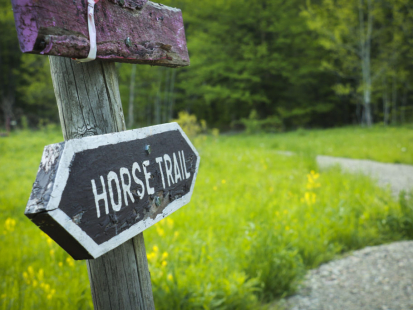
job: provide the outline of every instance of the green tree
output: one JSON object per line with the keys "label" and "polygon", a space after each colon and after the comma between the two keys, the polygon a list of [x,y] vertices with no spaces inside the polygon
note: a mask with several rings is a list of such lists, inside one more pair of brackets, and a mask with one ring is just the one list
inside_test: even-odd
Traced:
{"label": "green tree", "polygon": [[51,78],[49,60],[47,56],[27,54],[23,54],[21,58],[18,70],[19,77],[16,89],[19,95],[18,98],[19,99],[18,104],[21,115],[24,115],[30,119],[32,124],[36,125],[40,122],[58,122],[58,111],[52,82]]}
{"label": "green tree", "polygon": [[17,40],[17,35],[14,26],[14,21],[13,12],[11,9],[10,1],[6,0],[0,0],[0,78],[0,101],[4,122],[6,126],[6,130],[10,130],[10,123],[14,118],[14,108],[16,100],[16,90],[17,78],[15,69],[19,66],[21,54],[18,49]]}
{"label": "green tree", "polygon": [[[334,87],[334,89],[338,95],[351,95],[356,98],[358,119],[363,124],[371,126],[373,122],[373,103],[375,92],[382,90],[384,95],[387,85],[387,78],[383,77],[386,73],[395,79],[397,76],[406,75],[405,69],[401,67],[396,69],[398,61],[403,53],[406,42],[403,37],[401,29],[406,26],[407,20],[404,15],[410,10],[406,8],[407,1],[403,0],[324,0],[320,1],[307,2],[307,9],[302,13],[307,19],[309,27],[319,35],[318,41],[320,45],[330,51],[329,56],[323,60],[323,68],[337,74],[340,78]],[[388,110],[386,103],[384,111],[385,116]]]}
{"label": "green tree", "polygon": [[183,9],[191,62],[191,67],[181,71],[178,77],[178,86],[181,92],[178,108],[187,110],[215,126],[221,126],[246,117],[255,109],[260,119],[273,115],[281,117],[285,127],[309,124],[312,120],[314,114],[326,113],[334,108],[334,98],[330,87],[332,74],[318,70],[325,50],[315,43],[315,34],[308,29],[305,19],[300,14],[300,7],[304,2],[299,0],[285,1],[280,0],[240,1],[231,0],[227,1],[211,0],[202,2],[180,1],[169,2]]}

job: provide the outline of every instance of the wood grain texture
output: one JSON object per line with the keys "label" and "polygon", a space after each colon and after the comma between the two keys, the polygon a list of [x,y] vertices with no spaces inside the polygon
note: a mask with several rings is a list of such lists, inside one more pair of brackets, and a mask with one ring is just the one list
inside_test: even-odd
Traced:
{"label": "wood grain texture", "polygon": [[137,262],[139,279],[140,279],[141,288],[143,304],[147,307],[143,309],[154,309],[154,303],[150,275],[147,268],[148,264],[144,240],[143,233],[132,239],[134,247],[136,262]]}
{"label": "wood grain texture", "polygon": [[[86,136],[121,131],[126,129],[124,120],[116,72],[114,64],[97,61],[79,64],[69,59],[50,56],[50,61],[53,83],[57,100],[62,128],[65,140]],[[141,309],[150,310],[154,309],[153,297],[147,298],[152,295],[148,264],[138,264],[146,260],[146,252],[142,233],[108,253],[95,260],[89,260],[87,264],[95,309],[103,310],[132,309]]]}
{"label": "wood grain texture", "polygon": [[136,237],[95,260],[88,260],[87,264],[93,299],[95,309],[99,310],[103,309],[146,310],[155,310],[149,273],[147,268],[148,264],[146,258],[143,234],[141,234]]}
{"label": "wood grain texture", "polygon": [[85,64],[81,64],[69,59],[50,56],[50,60],[52,79],[55,91],[63,133],[65,140],[126,130],[118,85],[118,80],[114,63],[103,63],[100,61],[95,61]]}
{"label": "wood grain texture", "polygon": [[[181,10],[144,0],[100,0],[95,6],[95,20],[97,35],[97,59],[112,61],[145,64],[174,67],[189,66],[189,59]],[[80,59],[87,57],[90,48],[87,18],[87,1],[83,0],[66,1],[62,0],[12,0],[15,22],[21,50],[26,53],[61,56]]]}

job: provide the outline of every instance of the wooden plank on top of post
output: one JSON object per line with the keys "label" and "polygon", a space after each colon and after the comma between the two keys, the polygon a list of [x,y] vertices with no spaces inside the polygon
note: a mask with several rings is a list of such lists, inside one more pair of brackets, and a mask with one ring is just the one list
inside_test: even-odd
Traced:
{"label": "wooden plank on top of post", "polygon": [[[189,66],[189,59],[181,10],[145,0],[95,0],[94,17],[96,28],[97,59],[109,61],[144,64],[173,67]],[[88,22],[88,0],[75,0],[71,1],[61,0],[46,1],[30,0],[12,0],[15,21],[20,47],[23,53],[28,53],[59,56],[82,59],[87,57],[90,49]]]}

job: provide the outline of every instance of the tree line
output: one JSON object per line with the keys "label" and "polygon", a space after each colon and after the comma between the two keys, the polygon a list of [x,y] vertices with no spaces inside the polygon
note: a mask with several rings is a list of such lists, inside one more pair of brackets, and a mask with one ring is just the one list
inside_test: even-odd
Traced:
{"label": "tree line", "polygon": [[[223,129],[237,128],[276,131],[300,127],[326,127],[358,124],[369,126],[374,123],[397,124],[413,121],[412,83],[413,47],[413,2],[406,0],[211,0],[200,1],[180,0],[163,0],[163,4],[181,8],[183,12],[191,66],[178,69],[118,64],[120,88],[128,128],[167,122],[177,117],[179,111],[186,111],[204,120],[211,126]],[[22,55],[19,50],[10,0],[0,0],[0,85],[1,119],[3,126],[38,126],[48,122],[59,122],[47,57],[36,55]]]}

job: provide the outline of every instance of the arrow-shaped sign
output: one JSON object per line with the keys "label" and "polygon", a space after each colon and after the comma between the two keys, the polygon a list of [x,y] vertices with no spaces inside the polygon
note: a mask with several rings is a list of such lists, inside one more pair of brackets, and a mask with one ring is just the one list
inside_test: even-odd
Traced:
{"label": "arrow-shaped sign", "polygon": [[189,202],[193,191],[200,160],[199,154],[177,123],[166,124],[117,133],[75,139],[45,147],[35,183],[25,213],[29,218],[71,255],[74,259],[84,259],[97,258],[133,237]]}

